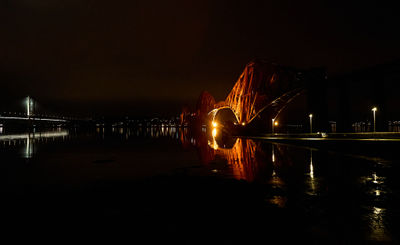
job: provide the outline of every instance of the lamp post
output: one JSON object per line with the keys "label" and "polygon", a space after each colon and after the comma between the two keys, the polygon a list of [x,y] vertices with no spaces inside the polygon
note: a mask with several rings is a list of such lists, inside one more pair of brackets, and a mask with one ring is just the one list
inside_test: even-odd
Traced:
{"label": "lamp post", "polygon": [[374,126],[374,132],[376,132],[376,115],[377,107],[373,107],[372,110],[373,114]]}
{"label": "lamp post", "polygon": [[312,122],[313,114],[309,114],[310,124],[310,133],[312,133]]}
{"label": "lamp post", "polygon": [[272,134],[274,134],[274,123],[275,119],[273,117],[272,122]]}

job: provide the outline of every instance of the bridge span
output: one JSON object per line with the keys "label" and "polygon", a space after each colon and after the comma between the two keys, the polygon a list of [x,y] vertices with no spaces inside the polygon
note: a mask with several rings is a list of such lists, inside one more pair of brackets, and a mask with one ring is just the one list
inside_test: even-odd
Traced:
{"label": "bridge span", "polygon": [[7,123],[13,124],[36,123],[34,122],[43,123],[66,123],[71,121],[69,118],[61,116],[53,116],[46,113],[38,113],[35,111],[36,105],[36,101],[34,101],[32,97],[28,96],[24,98],[22,104],[24,107],[25,112],[6,112],[0,113],[0,125]]}
{"label": "bridge span", "polygon": [[[185,123],[185,115],[190,119],[194,114],[195,120],[202,121],[202,124],[206,124],[216,120],[221,121],[229,122],[249,128],[255,128],[262,129],[269,128],[280,113],[297,97],[307,91],[311,84],[327,82],[325,72],[319,69],[303,71],[260,60],[254,60],[248,63],[224,101],[216,102],[213,96],[205,91],[201,95],[197,103],[197,107],[195,113],[189,113],[185,112],[181,115],[182,123]],[[228,120],[222,118],[221,111],[230,110],[234,116],[230,116]]]}
{"label": "bridge span", "polygon": [[49,118],[31,117],[27,117],[9,116],[0,116],[0,120],[14,120],[31,121],[36,121],[53,122],[67,122],[69,121],[65,119]]}

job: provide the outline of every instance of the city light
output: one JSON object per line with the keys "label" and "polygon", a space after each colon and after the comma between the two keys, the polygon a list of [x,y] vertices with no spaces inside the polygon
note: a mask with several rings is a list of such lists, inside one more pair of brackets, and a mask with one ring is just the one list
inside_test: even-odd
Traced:
{"label": "city light", "polygon": [[274,126],[278,126],[278,121],[275,121],[274,124]]}
{"label": "city light", "polygon": [[310,133],[312,133],[312,122],[313,114],[309,114],[310,122]]}

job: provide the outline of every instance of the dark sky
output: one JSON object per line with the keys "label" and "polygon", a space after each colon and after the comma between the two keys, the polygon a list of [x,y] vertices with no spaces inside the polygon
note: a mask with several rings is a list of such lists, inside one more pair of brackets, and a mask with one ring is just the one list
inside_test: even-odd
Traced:
{"label": "dark sky", "polygon": [[0,92],[1,99],[11,101],[29,94],[45,105],[77,112],[116,114],[143,114],[146,110],[154,113],[177,112],[184,103],[194,104],[202,90],[207,90],[219,100],[224,99],[248,61],[256,57],[300,68],[324,66],[333,74],[391,61],[400,57],[400,34],[399,29],[400,17],[397,6],[384,1],[353,3],[349,1],[259,1],[209,1],[205,0],[195,1],[181,0],[147,1],[55,0],[0,0]]}

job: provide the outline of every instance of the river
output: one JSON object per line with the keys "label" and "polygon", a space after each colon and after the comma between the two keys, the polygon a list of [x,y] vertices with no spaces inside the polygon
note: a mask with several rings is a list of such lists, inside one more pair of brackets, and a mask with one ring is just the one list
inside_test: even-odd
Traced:
{"label": "river", "polygon": [[396,229],[400,221],[400,201],[399,158],[374,157],[369,154],[350,154],[295,145],[279,144],[263,140],[230,137],[203,129],[196,132],[183,128],[154,126],[146,128],[96,128],[92,130],[64,129],[59,128],[44,132],[10,133],[2,129],[0,139],[2,212],[3,232],[10,235],[28,233],[37,238],[64,235],[67,230],[70,235],[80,234],[101,239],[109,233],[135,240],[143,237],[149,243],[172,241],[185,244],[216,243],[244,243],[273,242],[288,243],[304,241],[319,244],[345,244],[352,243],[375,244],[396,244],[400,241]]}

